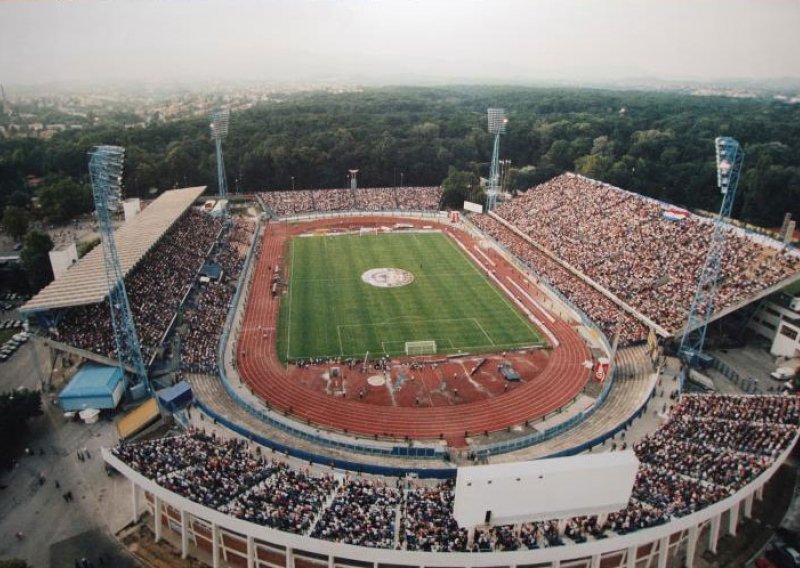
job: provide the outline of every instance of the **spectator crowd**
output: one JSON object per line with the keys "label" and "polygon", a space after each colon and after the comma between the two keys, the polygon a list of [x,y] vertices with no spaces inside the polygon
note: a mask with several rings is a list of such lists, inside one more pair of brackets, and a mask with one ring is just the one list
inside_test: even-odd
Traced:
{"label": "spectator crowd", "polygon": [[181,343],[180,356],[180,368],[182,372],[205,373],[216,373],[216,355],[223,326],[235,292],[238,281],[255,227],[255,222],[244,219],[234,219],[231,225],[222,235],[208,259],[209,263],[217,265],[222,269],[220,278],[200,285],[196,293],[187,302],[180,328]]}
{"label": "spectator crowd", "polygon": [[[194,209],[189,209],[142,259],[124,281],[143,354],[147,360],[158,346],[181,302],[222,228],[222,221]],[[114,358],[116,350],[109,309],[107,301],[96,304],[66,309],[56,328],[51,329],[52,335],[59,341]]]}
{"label": "spectator crowd", "polygon": [[[567,173],[552,179],[499,206],[495,213],[581,275],[589,278],[670,332],[677,332],[684,325],[710,245],[714,224],[708,219],[689,214],[672,215],[670,207],[663,203],[581,176]],[[724,229],[727,233],[727,244],[723,258],[715,308],[718,311],[736,304],[800,271],[800,257],[779,246],[766,244],[736,228],[728,226]],[[549,278],[552,267],[548,265],[540,271]],[[514,248],[535,248],[516,242]],[[540,259],[544,254],[526,253]],[[553,280],[563,279],[562,275],[552,275]],[[604,311],[603,307],[597,306],[591,311]]]}
{"label": "spectator crowd", "polygon": [[256,195],[264,209],[272,212],[279,217],[298,214],[335,212],[340,211],[362,211],[369,212],[392,211],[437,211],[442,197],[441,187],[382,187],[376,188],[302,190],[284,190],[263,192]]}
{"label": "spectator crowd", "polygon": [[641,462],[627,508],[613,513],[504,526],[481,527],[469,532],[458,526],[453,517],[454,485],[452,479],[437,483],[417,481],[391,481],[373,477],[314,473],[264,458],[245,441],[233,439],[226,440],[194,430],[183,436],[119,445],[112,452],[137,471],[166,488],[199,503],[251,522],[316,538],[371,547],[434,551],[480,551],[531,549],[602,538],[612,532],[622,534],[662,524],[697,511],[730,496],[770,467],[796,436],[800,422],[800,405],[796,397],[781,396],[683,395],[666,424],[631,447]]}
{"label": "spectator crowd", "polygon": [[619,329],[620,335],[620,344],[624,345],[644,340],[648,332],[646,327],[585,281],[547,256],[497,220],[487,215],[470,216],[471,221],[482,231],[507,249],[542,279],[562,294],[573,304],[581,310],[611,339]]}

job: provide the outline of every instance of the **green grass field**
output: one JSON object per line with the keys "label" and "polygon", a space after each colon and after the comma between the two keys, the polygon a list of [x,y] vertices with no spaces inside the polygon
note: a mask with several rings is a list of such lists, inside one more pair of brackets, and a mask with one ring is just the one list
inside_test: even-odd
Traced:
{"label": "green grass field", "polygon": [[[439,233],[295,237],[290,241],[288,251],[290,259],[288,293],[282,297],[279,321],[278,352],[283,361],[319,357],[363,357],[368,350],[371,355],[405,355],[405,341],[436,340],[438,353],[498,351],[541,343],[541,337],[535,327],[523,316],[454,243]],[[399,268],[412,272],[415,278],[411,284],[397,288],[378,288],[363,282],[361,276],[366,270],[384,267]]]}

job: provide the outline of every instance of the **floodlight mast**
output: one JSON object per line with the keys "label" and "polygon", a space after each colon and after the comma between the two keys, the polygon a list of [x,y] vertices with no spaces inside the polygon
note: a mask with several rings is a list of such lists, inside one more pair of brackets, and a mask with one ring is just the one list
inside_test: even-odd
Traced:
{"label": "floodlight mast", "polygon": [[723,198],[719,214],[714,220],[714,225],[709,249],[704,266],[699,276],[697,286],[678,353],[689,367],[702,352],[709,320],[713,314],[719,279],[722,271],[722,260],[725,253],[727,238],[727,232],[724,227],[726,218],[730,216],[735,198],[744,157],[744,151],[736,140],[730,137],[719,137],[715,139],[717,171],[717,183]]}
{"label": "floodlight mast", "polygon": [[214,140],[216,149],[216,156],[218,180],[218,197],[222,199],[227,197],[228,190],[225,171],[222,147],[222,142],[227,136],[229,129],[229,125],[230,113],[228,109],[222,109],[212,112],[210,126],[212,139]]}
{"label": "floodlight mast", "polygon": [[493,152],[486,196],[486,211],[489,212],[495,209],[497,202],[497,197],[499,190],[500,173],[499,154],[500,135],[505,133],[508,120],[503,108],[488,108],[488,128],[489,132],[495,135],[493,148]]}
{"label": "floodlight mast", "polygon": [[147,376],[136,329],[125,286],[124,278],[115,242],[109,210],[115,210],[121,199],[121,185],[124,155],[124,147],[103,145],[95,147],[90,153],[89,169],[95,206],[101,237],[105,271],[108,288],[108,297],[115,343],[120,366],[133,370],[135,384],[144,384],[148,393],[152,392]]}

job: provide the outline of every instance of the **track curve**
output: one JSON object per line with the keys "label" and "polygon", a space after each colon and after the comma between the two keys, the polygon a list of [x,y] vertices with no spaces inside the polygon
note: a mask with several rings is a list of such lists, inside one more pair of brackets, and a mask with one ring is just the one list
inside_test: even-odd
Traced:
{"label": "track curve", "polygon": [[[538,419],[568,403],[580,393],[587,381],[589,373],[583,364],[590,356],[587,346],[572,325],[557,318],[553,321],[525,297],[518,298],[545,325],[560,344],[551,350],[546,366],[534,380],[499,396],[458,405],[416,408],[372,405],[334,397],[302,386],[292,379],[290,370],[283,366],[277,358],[276,332],[280,301],[271,298],[271,273],[275,265],[285,266],[283,253],[287,239],[296,234],[322,228],[342,228],[350,226],[378,226],[396,223],[398,219],[366,215],[362,217],[324,219],[292,225],[279,222],[270,222],[264,233],[260,257],[256,261],[255,271],[236,348],[237,367],[242,378],[269,406],[290,413],[295,418],[338,430],[372,436],[419,439],[443,439],[453,446],[463,446],[467,435],[497,431]],[[495,264],[491,270],[505,283],[509,277],[533,296],[538,290],[496,252],[489,250],[487,254]],[[420,226],[436,225],[449,237],[469,247],[477,242],[451,225],[419,220],[402,219],[404,223]]]}

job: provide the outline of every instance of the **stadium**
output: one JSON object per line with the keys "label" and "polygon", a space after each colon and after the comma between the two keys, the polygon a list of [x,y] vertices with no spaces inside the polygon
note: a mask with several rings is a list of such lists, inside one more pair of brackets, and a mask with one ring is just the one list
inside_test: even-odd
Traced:
{"label": "stadium", "polygon": [[[701,538],[714,553],[722,531],[732,535],[796,445],[800,408],[795,396],[690,394],[682,391],[676,359],[664,357],[664,346],[682,336],[715,225],[710,219],[568,172],[533,188],[486,213],[440,211],[441,187],[416,187],[264,191],[231,215],[213,216],[198,206],[204,187],[166,191],[114,233],[131,309],[151,377],[170,373],[190,385],[194,399],[190,407],[172,411],[178,430],[159,437],[132,435],[102,453],[106,463],[131,481],[134,521],[145,517],[156,538],[214,566],[534,566],[591,567],[692,565]],[[98,247],[27,303],[23,312],[45,343],[63,356],[113,365],[118,358],[101,251]],[[800,280],[800,253],[774,240],[726,224],[727,249],[721,261],[712,321],[733,314]],[[130,432],[148,427],[153,415],[140,414]]]}

